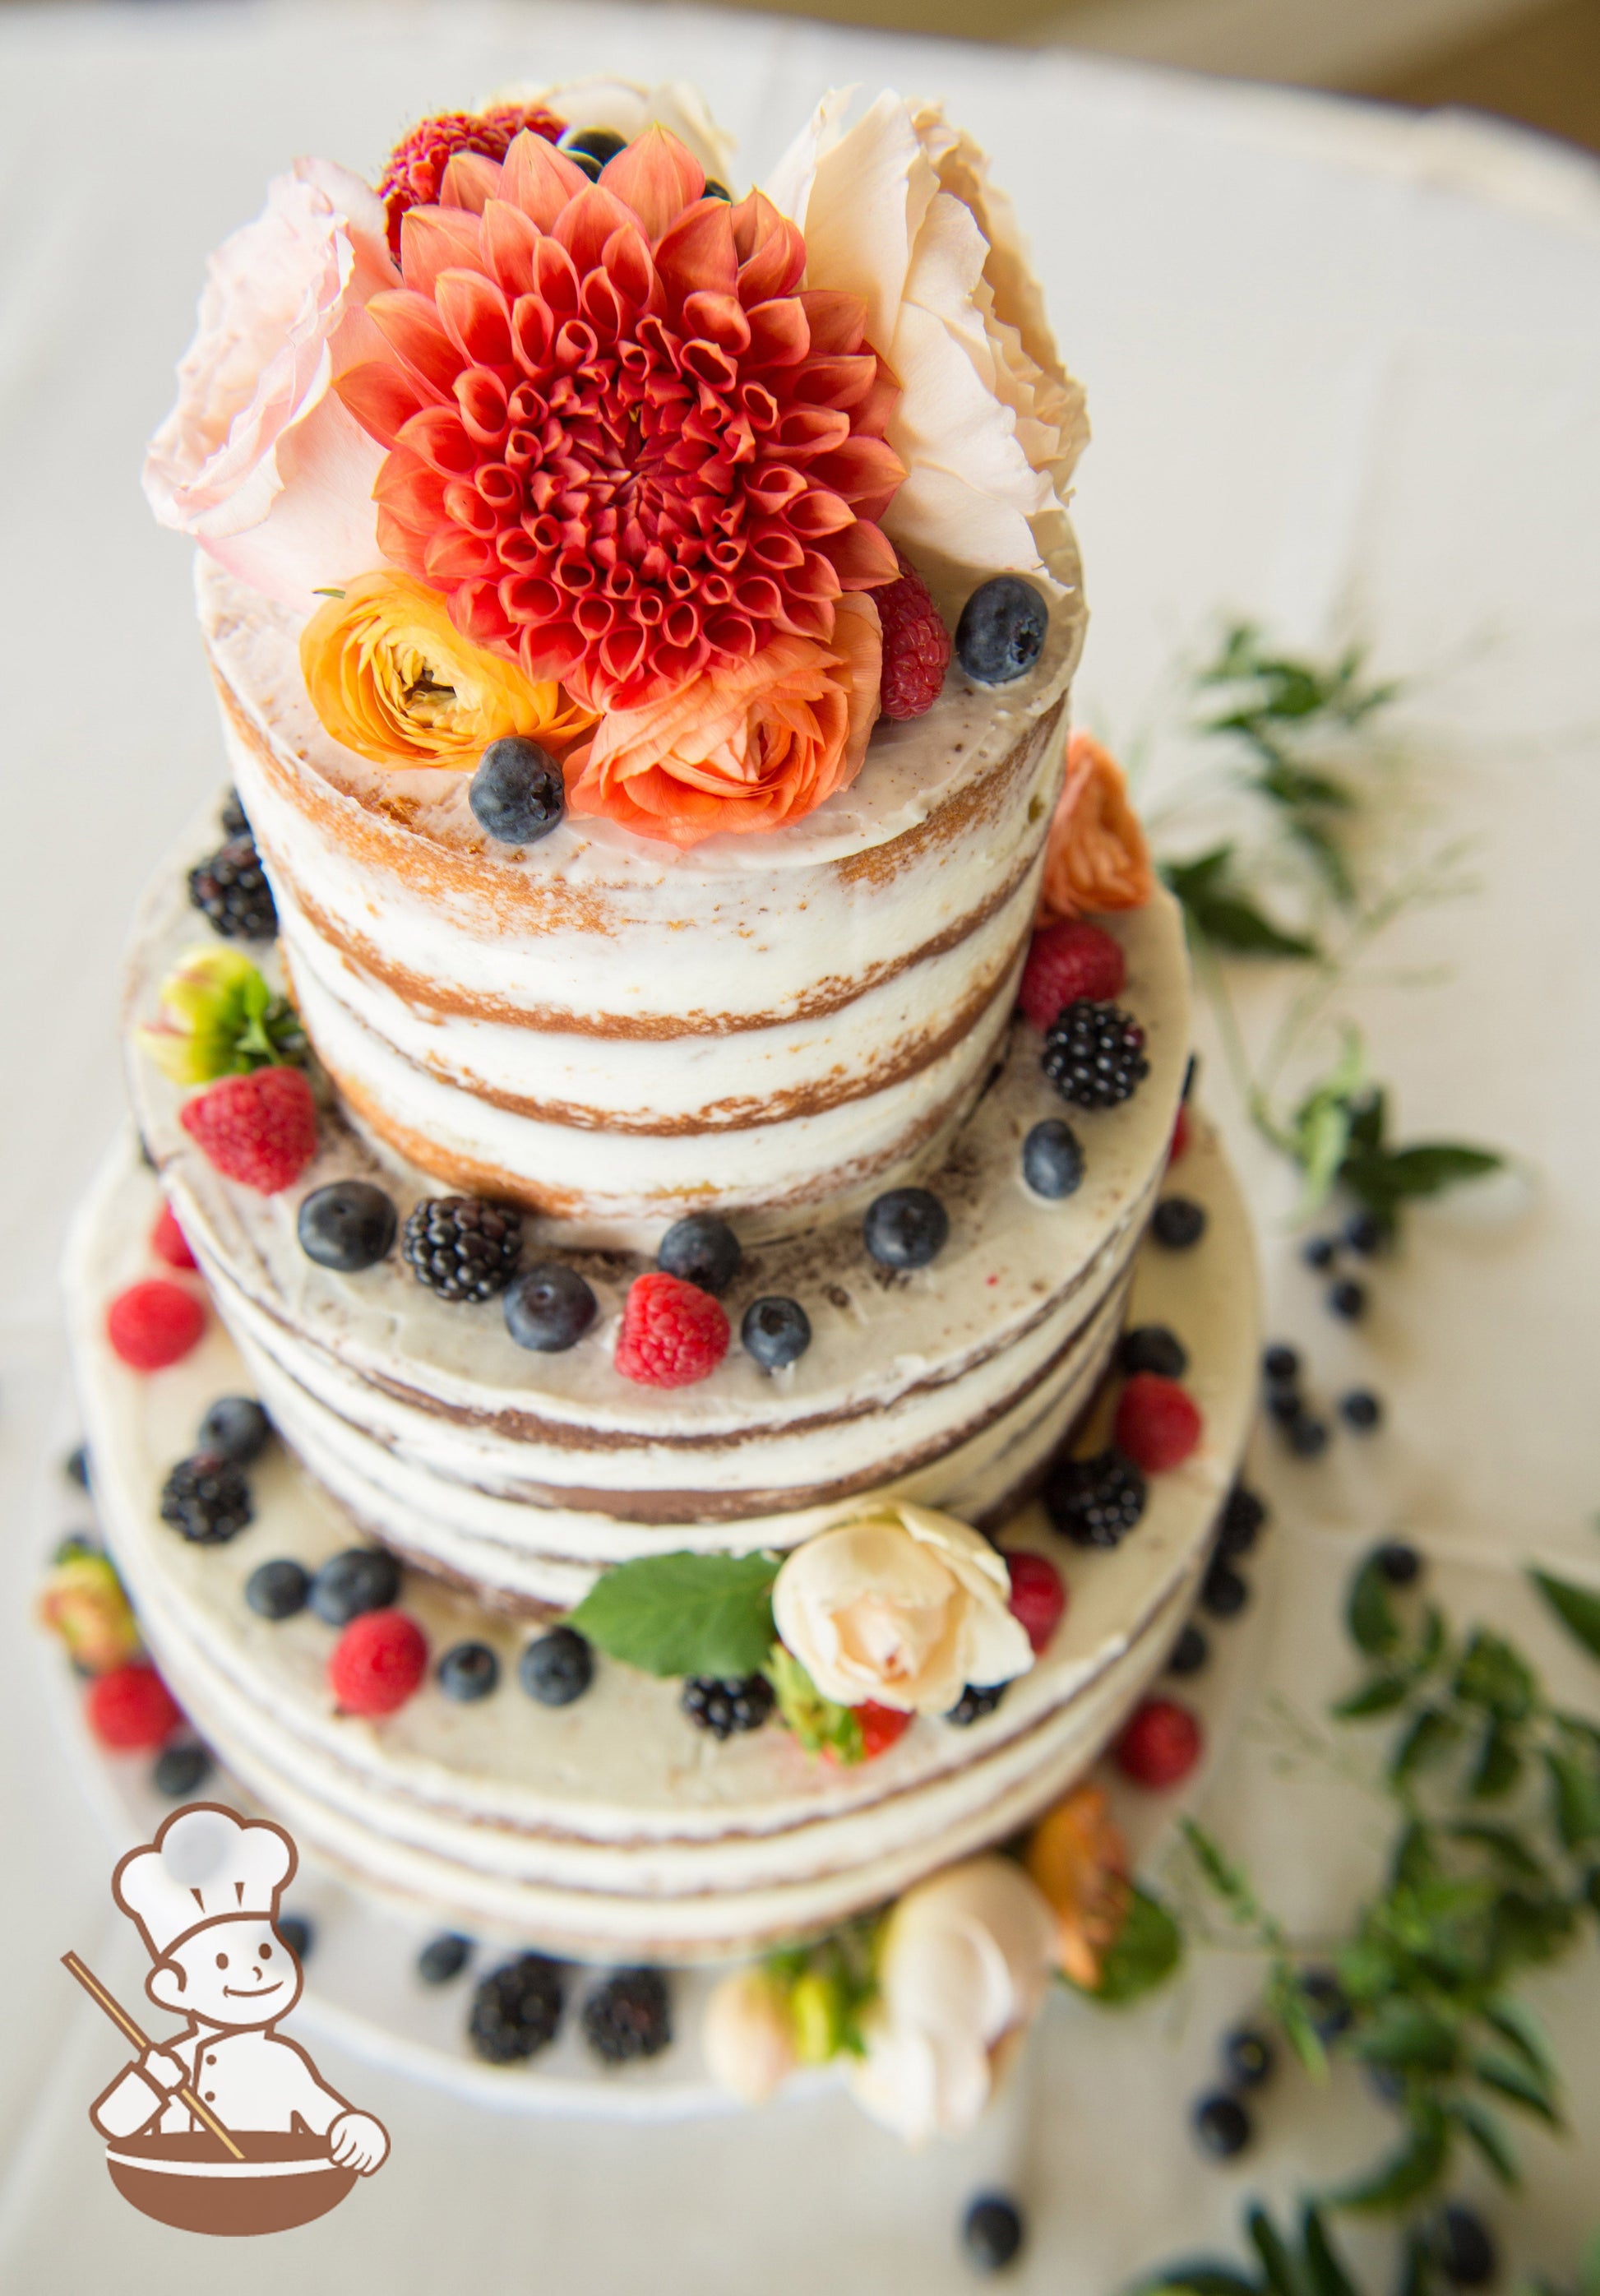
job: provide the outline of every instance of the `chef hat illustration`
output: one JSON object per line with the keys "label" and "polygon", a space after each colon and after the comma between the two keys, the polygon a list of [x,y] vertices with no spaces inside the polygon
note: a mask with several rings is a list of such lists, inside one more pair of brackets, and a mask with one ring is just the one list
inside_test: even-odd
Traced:
{"label": "chef hat illustration", "polygon": [[213,1921],[245,1915],[275,1918],[279,1895],[297,1865],[294,1846],[286,1833],[268,1821],[245,1821],[220,1805],[199,1804],[186,1807],[164,1822],[152,1843],[131,1852],[119,1862],[111,1881],[114,1898],[137,1925],[153,1958],[162,1960],[186,1935]]}

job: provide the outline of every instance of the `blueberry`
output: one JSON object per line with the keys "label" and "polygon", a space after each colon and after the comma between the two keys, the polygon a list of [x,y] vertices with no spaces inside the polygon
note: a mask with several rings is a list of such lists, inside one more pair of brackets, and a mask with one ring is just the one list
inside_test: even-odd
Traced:
{"label": "blueberry", "polygon": [[1243,2103],[1235,2096],[1219,2092],[1203,2097],[1194,2109],[1193,2124],[1197,2141],[1203,2151],[1215,2159],[1227,2159],[1237,2155],[1249,2144],[1253,2132],[1251,2118]]}
{"label": "blueberry", "polygon": [[1275,2053],[1268,2037],[1255,2026],[1238,2026],[1224,2037],[1221,2053],[1225,2070],[1234,2085],[1248,2090],[1260,2087],[1269,2079],[1275,2066]]}
{"label": "blueberry", "polygon": [[1152,1324],[1136,1327],[1124,1332],[1118,1347],[1118,1364],[1121,1371],[1129,1376],[1145,1371],[1174,1380],[1181,1380],[1188,1365],[1187,1351],[1171,1331],[1164,1325]]}
{"label": "blueberry", "polygon": [[1380,1425],[1383,1414],[1380,1398],[1369,1390],[1355,1389],[1342,1398],[1338,1406],[1341,1415],[1350,1428],[1358,1432],[1370,1432]]}
{"label": "blueberry", "polygon": [[1313,1967],[1301,1971],[1299,1980],[1300,1990],[1318,2038],[1326,2045],[1345,2032],[1352,2022],[1353,2012],[1348,1997],[1334,1972],[1325,1967]]}
{"label": "blueberry", "polygon": [[302,1250],[317,1265],[341,1273],[361,1272],[383,1259],[394,1245],[398,1226],[398,1210],[390,1196],[374,1184],[358,1179],[346,1179],[314,1190],[300,1202],[296,1230]]}
{"label": "blueberry", "polygon": [[1433,2227],[1431,2243],[1434,2259],[1443,2277],[1456,2287],[1475,2288],[1485,2286],[1495,2278],[1498,2269],[1498,2252],[1490,2233],[1476,2212],[1462,2204],[1451,2202],[1443,2206]]}
{"label": "blueberry", "polygon": [[492,1649],[480,1642],[464,1641],[447,1649],[438,1662],[436,1676],[442,1694],[456,1702],[474,1702],[490,1694],[497,1685],[500,1669],[498,1659]]}
{"label": "blueberry", "polygon": [[708,177],[704,184],[702,196],[710,197],[731,202],[732,199],[731,192],[717,179]]}
{"label": "blueberry", "polygon": [[513,1341],[522,1348],[542,1352],[560,1352],[573,1346],[591,1328],[599,1312],[595,1293],[585,1279],[562,1262],[545,1262],[532,1267],[516,1277],[504,1295],[505,1327]]}
{"label": "blueberry", "polygon": [[417,1976],[427,1985],[437,1986],[446,1983],[461,1972],[472,1954],[473,1941],[457,1932],[444,1931],[430,1940],[418,1956],[416,1964]]}
{"label": "blueberry", "polygon": [[1423,1559],[1415,1548],[1406,1542],[1396,1540],[1383,1543],[1375,1550],[1374,1562],[1386,1582],[1399,1589],[1415,1584],[1423,1570]]}
{"label": "blueberry", "polygon": [[1395,2066],[1367,2062],[1362,2067],[1363,2076],[1372,2095],[1380,2103],[1390,2107],[1399,2107],[1406,2100],[1407,2087],[1404,2077]]}
{"label": "blueberry", "polygon": [[957,625],[954,647],[961,668],[973,682],[994,686],[1024,676],[1038,659],[1048,627],[1048,605],[1037,586],[1015,575],[1002,574],[983,583],[967,597]]}
{"label": "blueberry", "polygon": [[907,1187],[891,1190],[875,1199],[869,1207],[862,1227],[866,1251],[882,1266],[894,1269],[921,1268],[934,1260],[948,1238],[948,1217],[939,1199],[924,1188]]}
{"label": "blueberry", "polygon": [[1299,1380],[1301,1367],[1299,1353],[1293,1348],[1279,1341],[1270,1345],[1264,1350],[1262,1365],[1264,1377],[1269,1384],[1277,1387],[1293,1386]]}
{"label": "blueberry", "polygon": [[1168,1660],[1168,1671],[1178,1677],[1193,1676],[1202,1670],[1210,1660],[1210,1643],[1202,1629],[1193,1622],[1185,1626]]}
{"label": "blueberry", "polygon": [[1275,1422],[1287,1428],[1305,1415],[1304,1399],[1297,1390],[1288,1389],[1269,1390],[1265,1400],[1265,1407],[1268,1414]]}
{"label": "blueberry", "polygon": [[288,1558],[264,1562],[250,1574],[244,1589],[247,1606],[258,1616],[276,1622],[286,1619],[304,1610],[309,1597],[312,1581],[308,1574],[299,1562]]}
{"label": "blueberry", "polygon": [[1308,1461],[1320,1456],[1327,1447],[1330,1431],[1326,1422],[1301,1411],[1286,1424],[1285,1432],[1290,1450],[1294,1456]]}
{"label": "blueberry", "polygon": [[976,2271],[985,2275],[1006,2268],[1019,2254],[1024,2237],[1023,2218],[1016,2203],[1005,2194],[989,2193],[977,2196],[966,2211],[962,2228],[962,2245],[968,2261]]}
{"label": "blueberry", "polygon": [[562,1708],[578,1699],[589,1688],[595,1669],[591,1645],[575,1628],[558,1627],[526,1646],[518,1665],[519,1681],[526,1693],[542,1705]]}
{"label": "blueberry", "polygon": [[181,1800],[194,1792],[212,1771],[214,1762],[208,1748],[195,1741],[169,1746],[159,1755],[151,1775],[156,1791],[168,1800]]}
{"label": "blueberry", "polygon": [[296,1959],[303,1963],[308,1956],[314,1948],[316,1933],[313,1925],[303,1916],[293,1915],[281,1915],[274,1925],[277,1935]]}
{"label": "blueberry", "polygon": [[1235,1485],[1223,1508],[1218,1525],[1218,1552],[1235,1558],[1251,1551],[1268,1516],[1265,1503],[1253,1492],[1242,1484]]}
{"label": "blueberry", "polygon": [[1326,1302],[1330,1312],[1346,1321],[1358,1321],[1364,1316],[1367,1304],[1367,1293],[1365,1286],[1353,1279],[1344,1278],[1334,1283],[1327,1289]]}
{"label": "blueberry", "polygon": [[741,1339],[745,1350],[763,1369],[773,1373],[796,1361],[810,1345],[812,1335],[809,1321],[800,1302],[779,1295],[759,1299],[746,1310],[741,1324]]}
{"label": "blueberry", "polygon": [[597,176],[600,169],[627,147],[628,139],[612,130],[597,127],[568,129],[562,135],[559,148],[580,165],[586,160],[594,162],[593,174]]}
{"label": "blueberry", "polygon": [[1160,1201],[1151,1219],[1151,1231],[1156,1241],[1168,1249],[1179,1250],[1191,1248],[1201,1239],[1208,1221],[1204,1208],[1191,1200],[1177,1196],[1170,1196]]}
{"label": "blueberry", "polygon": [[1248,1604],[1250,1595],[1249,1583],[1226,1561],[1218,1556],[1210,1565],[1202,1583],[1200,1598],[1202,1607],[1213,1617],[1220,1620],[1227,1620],[1240,1614]]}
{"label": "blueberry", "polygon": [[1068,1123],[1053,1118],[1036,1124],[1024,1137],[1021,1164],[1025,1183],[1037,1194],[1049,1201],[1060,1201],[1074,1193],[1081,1184],[1086,1168],[1083,1148]]}
{"label": "blueberry", "polygon": [[1192,1052],[1187,1058],[1181,1089],[1181,1098],[1186,1103],[1190,1099],[1198,1073],[1198,1055]]}
{"label": "blueberry", "polygon": [[1325,1236],[1315,1236],[1307,1240],[1301,1248],[1301,1259],[1306,1266],[1317,1272],[1325,1272],[1333,1266],[1336,1256],[1336,1245],[1333,1239]]}
{"label": "blueberry", "polygon": [[659,1268],[717,1297],[723,1293],[737,1276],[742,1264],[742,1251],[736,1237],[727,1223],[708,1213],[693,1213],[675,1222],[663,1237],[656,1257]]}
{"label": "blueberry", "polygon": [[318,1570],[311,1582],[308,1599],[313,1611],[328,1625],[342,1628],[358,1615],[390,1606],[398,1596],[401,1571],[394,1558],[382,1548],[369,1547],[347,1550],[334,1555]]}
{"label": "blueberry", "polygon": [[221,1398],[210,1407],[201,1425],[196,1444],[201,1451],[215,1454],[241,1467],[252,1464],[264,1449],[273,1432],[269,1418],[258,1402],[247,1397],[233,1396]]}
{"label": "blueberry", "polygon": [[1385,1238],[1385,1231],[1382,1223],[1370,1212],[1362,1211],[1355,1214],[1347,1221],[1342,1231],[1343,1243],[1360,1257],[1373,1257],[1382,1250]]}
{"label": "blueberry", "polygon": [[89,1458],[86,1446],[79,1444],[67,1456],[63,1463],[62,1471],[68,1480],[82,1489],[88,1490],[90,1479]]}
{"label": "blueberry", "polygon": [[542,747],[525,736],[512,734],[497,739],[487,747],[468,789],[469,805],[480,826],[496,841],[509,845],[528,845],[541,840],[558,825],[565,810],[564,789],[560,767]]}

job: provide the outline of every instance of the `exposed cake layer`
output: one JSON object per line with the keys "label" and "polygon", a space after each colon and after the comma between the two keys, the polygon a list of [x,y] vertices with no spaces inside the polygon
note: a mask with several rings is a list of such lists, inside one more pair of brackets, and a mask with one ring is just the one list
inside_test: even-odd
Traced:
{"label": "exposed cake layer", "polygon": [[601,820],[569,818],[536,846],[510,849],[486,839],[467,806],[467,773],[376,768],[332,740],[311,710],[299,670],[295,619],[202,559],[198,576],[201,624],[222,705],[229,758],[274,886],[288,963],[312,1038],[357,1119],[396,1155],[438,1177],[588,1223],[591,1241],[638,1241],[637,1226],[702,1204],[780,1221],[792,1208],[869,1185],[933,1145],[972,1097],[1004,1021],[1037,898],[1046,831],[1061,783],[1065,701],[1084,627],[1076,558],[1063,553],[1048,589],[1051,627],[1038,663],[1013,685],[981,689],[953,669],[933,709],[915,722],[879,726],[857,783],[794,825],[759,836],[721,835],[685,854]]}
{"label": "exposed cake layer", "polygon": [[269,1625],[245,1607],[242,1585],[260,1561],[290,1554],[312,1568],[349,1541],[349,1525],[311,1478],[280,1451],[251,1471],[258,1519],[225,1547],[188,1546],[158,1520],[159,1485],[209,1401],[239,1385],[241,1366],[220,1327],[175,1370],[144,1381],[115,1362],[102,1337],[105,1298],[142,1268],[141,1244],[156,1201],[155,1185],[127,1151],[107,1168],[75,1236],[68,1277],[76,1349],[104,1523],[157,1654],[203,1734],[305,1842],[373,1886],[415,1899],[447,1917],[591,1958],[692,1958],[747,1949],[879,1902],[919,1875],[1024,1823],[1090,1760],[1166,1652],[1208,1551],[1210,1527],[1243,1446],[1255,1385],[1255,1286],[1243,1210],[1213,1144],[1202,1136],[1182,1165],[1183,1188],[1209,1210],[1205,1237],[1186,1253],[1145,1245],[1135,1272],[1130,1314],[1171,1325],[1191,1353],[1186,1382],[1205,1415],[1202,1447],[1177,1472],[1153,1479],[1145,1519],[1113,1554],[1071,1548],[1030,1512],[1005,1538],[1048,1550],[1070,1584],[1069,1611],[1048,1652],[990,1715],[967,1729],[924,1718],[879,1760],[845,1770],[812,1759],[776,1726],[718,1745],[677,1710],[677,1686],[604,1661],[587,1696],[559,1712],[535,1705],[515,1685],[515,1661],[526,1629],[433,1579],[409,1578],[401,1596],[437,1652],[468,1635],[491,1643],[502,1659],[501,1687],[480,1706],[452,1705],[431,1680],[400,1712],[375,1724],[337,1712],[324,1674],[332,1635],[309,1614]]}

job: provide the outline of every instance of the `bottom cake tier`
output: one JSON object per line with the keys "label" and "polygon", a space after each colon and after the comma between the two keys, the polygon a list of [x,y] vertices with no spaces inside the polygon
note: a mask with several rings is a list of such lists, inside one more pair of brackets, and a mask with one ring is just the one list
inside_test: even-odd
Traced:
{"label": "bottom cake tier", "polygon": [[70,1250],[67,1293],[102,1523],[155,1660],[197,1728],[236,1775],[322,1864],[427,1917],[578,1960],[683,1963],[736,1956],[829,1926],[892,1898],[926,1874],[1015,1833],[1081,1775],[1164,1662],[1195,1593],[1248,1430],[1256,1383],[1257,1316],[1252,1247],[1243,1205],[1210,1128],[1197,1121],[1175,1186],[1207,1215],[1197,1242],[1177,1250],[1147,1237],[1136,1263],[1128,1318],[1169,1327],[1188,1354],[1184,1382],[1203,1416],[1203,1439],[1179,1468],[1152,1477],[1143,1519],[1112,1551],[1071,1546],[1032,1506],[1004,1529],[999,1546],[1046,1552],[1068,1585],[1068,1609],[1038,1663],[974,1722],[922,1717],[879,1757],[846,1768],[808,1753],[777,1723],[718,1743],[681,1711],[678,1685],[602,1659],[587,1695],[558,1710],[534,1702],[517,1685],[520,1650],[536,1629],[430,1576],[408,1571],[400,1599],[436,1654],[469,1637],[496,1652],[499,1687],[476,1704],[453,1703],[431,1677],[401,1710],[377,1721],[340,1712],[326,1677],[333,1632],[308,1610],[273,1623],[246,1605],[244,1585],[263,1561],[290,1559],[312,1570],[352,1542],[352,1522],[297,1460],[275,1445],[250,1470],[254,1520],[226,1544],[189,1544],[160,1519],[160,1490],[212,1402],[245,1388],[241,1361],[217,1320],[183,1362],[152,1375],[128,1371],[104,1339],[107,1300],[149,1269],[145,1243],[160,1195],[131,1137],[105,1163]]}

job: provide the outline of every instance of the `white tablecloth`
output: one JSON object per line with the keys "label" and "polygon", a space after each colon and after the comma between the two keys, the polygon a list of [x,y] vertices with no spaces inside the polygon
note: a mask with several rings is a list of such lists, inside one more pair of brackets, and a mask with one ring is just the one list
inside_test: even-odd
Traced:
{"label": "white tablecloth", "polygon": [[[1094,616],[1079,706],[1113,735],[1139,725],[1173,653],[1235,607],[1308,644],[1367,631],[1387,667],[1425,675],[1408,712],[1439,761],[1430,786],[1441,826],[1479,839],[1480,898],[1406,926],[1389,962],[1449,971],[1434,987],[1375,982],[1356,1000],[1407,1129],[1487,1136],[1528,1160],[1526,1202],[1424,1215],[1359,1339],[1333,1331],[1280,1236],[1284,1180],[1240,1141],[1261,1205],[1274,1324],[1307,1340],[1325,1390],[1368,1377],[1391,1399],[1393,1434],[1325,1468],[1272,1467],[1283,1556],[1269,1674],[1307,1705],[1343,1677],[1333,1595],[1362,1542],[1401,1521],[1431,1546],[1452,1604],[1506,1615],[1593,1705],[1596,1685],[1542,1627],[1511,1568],[1530,1551],[1595,1578],[1592,1371],[1600,1290],[1600,969],[1593,961],[1600,592],[1600,181],[1589,163],[1504,130],[1048,58],[664,10],[423,7],[0,11],[7,129],[0,154],[0,409],[5,832],[0,842],[6,1060],[0,1457],[4,1528],[0,2128],[0,2285],[20,2296],[230,2288],[528,2290],[938,2292],[968,2285],[952,2234],[972,2190],[997,2180],[1024,2200],[1035,2234],[1016,2287],[1096,2296],[1165,2256],[1227,2243],[1245,2191],[1285,2195],[1371,2153],[1385,2124],[1349,2078],[1320,2095],[1291,2073],[1263,2108],[1260,2146],[1227,2174],[1195,2161],[1184,2126],[1229,2005],[1249,2000],[1249,1968],[1205,1959],[1178,1989],[1122,2020],[1062,2002],[1005,2108],[970,2146],[908,2158],[840,2103],[667,2132],[542,2126],[484,2114],[329,2061],[391,2127],[394,2165],[323,2225],[226,2253],[139,2219],[111,2193],[83,2112],[116,2062],[114,2042],[55,1965],[69,1944],[116,1971],[106,1854],[44,1724],[28,1607],[42,1537],[82,1517],[55,1468],[62,1355],[53,1276],[64,1220],[119,1110],[116,964],[132,900],[175,827],[220,772],[211,699],[191,621],[187,551],[149,522],[135,482],[142,442],[166,406],[207,250],[259,205],[265,177],[302,149],[372,169],[414,117],[471,101],[501,78],[611,70],[698,77],[758,173],[826,83],[854,79],[939,94],[995,152],[1032,235],[1064,351],[1087,381],[1096,432],[1077,504]],[[1207,1808],[1296,1920],[1324,1923],[1364,1872],[1372,1816],[1276,1775],[1268,1751],[1244,1736],[1210,1782]],[[1526,2261],[1563,2272],[1591,2217],[1600,2137],[1600,1980],[1590,1946],[1535,1993],[1561,2038],[1575,2132],[1567,2144],[1530,2138],[1526,2195],[1497,2213]]]}

